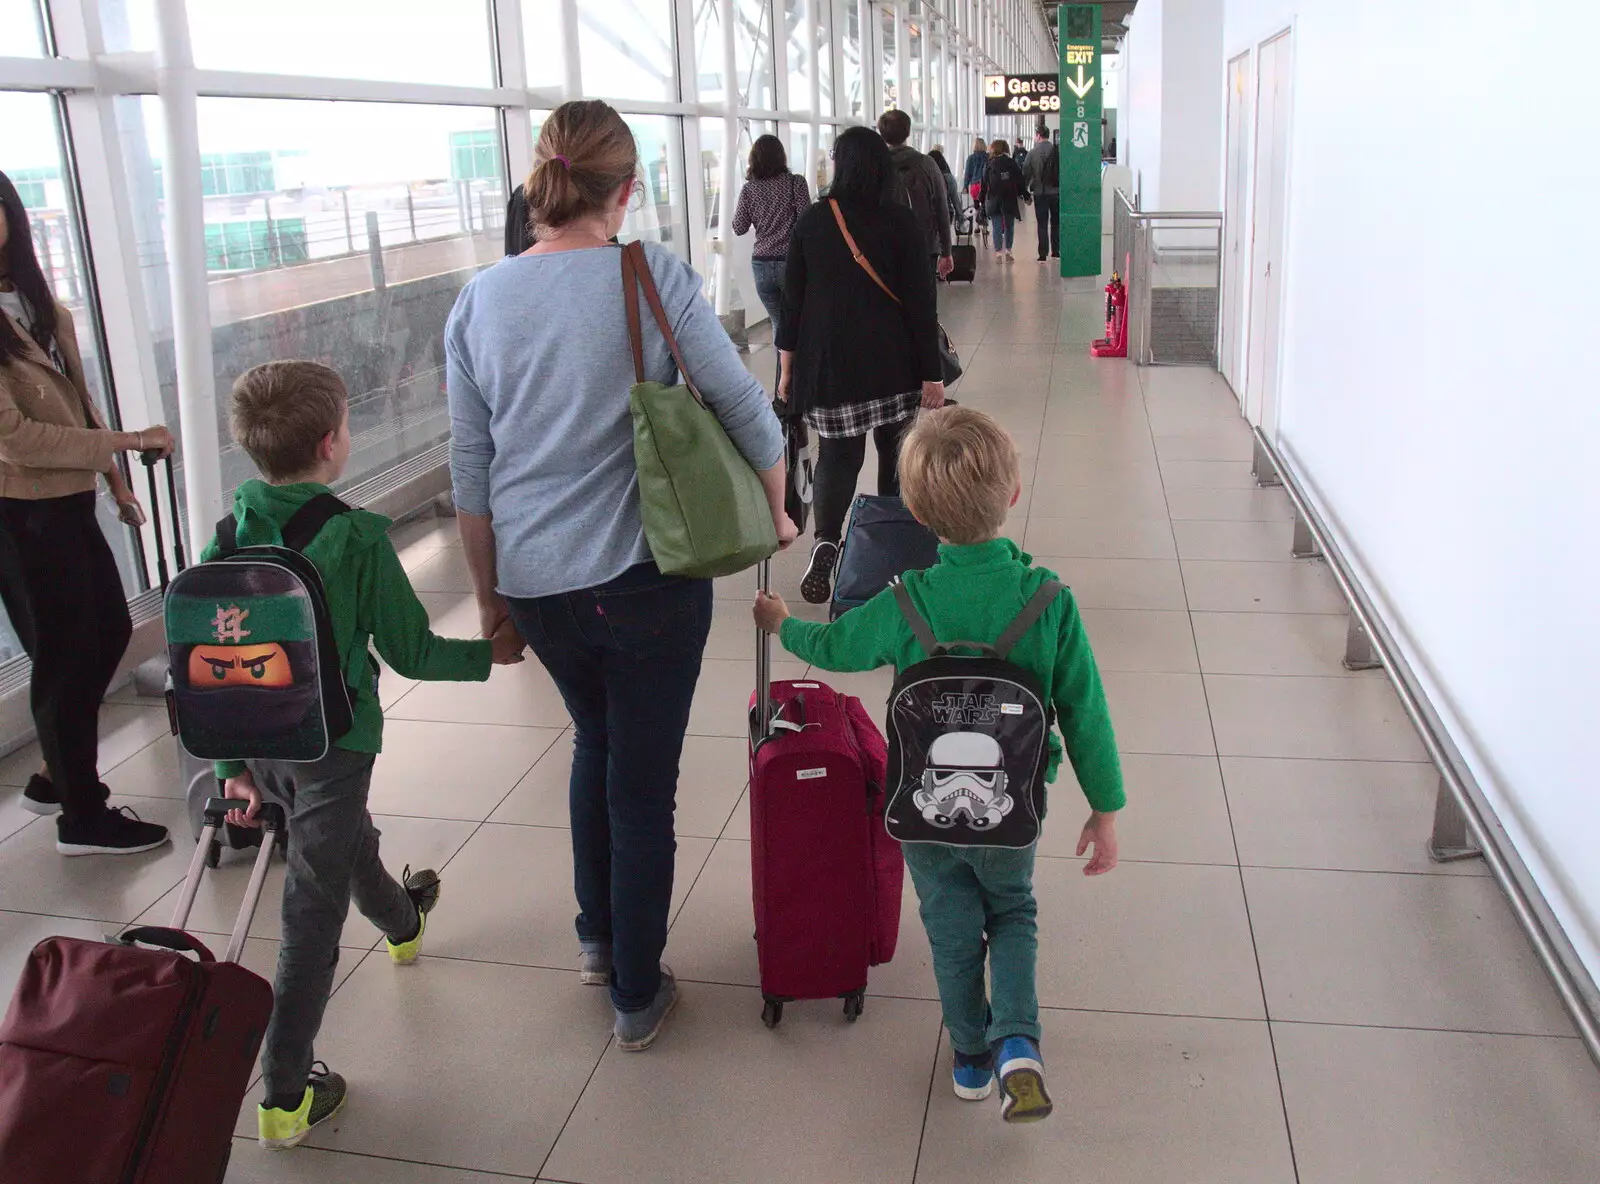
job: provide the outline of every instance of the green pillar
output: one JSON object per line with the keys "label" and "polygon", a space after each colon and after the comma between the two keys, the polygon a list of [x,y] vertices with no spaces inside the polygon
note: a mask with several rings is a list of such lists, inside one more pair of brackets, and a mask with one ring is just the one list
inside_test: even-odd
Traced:
{"label": "green pillar", "polygon": [[1061,63],[1060,67],[1061,123],[1059,155],[1061,267],[1062,277],[1099,276],[1102,262],[1102,192],[1101,169],[1102,141],[1102,95],[1101,10],[1097,4],[1062,4],[1057,13]]}

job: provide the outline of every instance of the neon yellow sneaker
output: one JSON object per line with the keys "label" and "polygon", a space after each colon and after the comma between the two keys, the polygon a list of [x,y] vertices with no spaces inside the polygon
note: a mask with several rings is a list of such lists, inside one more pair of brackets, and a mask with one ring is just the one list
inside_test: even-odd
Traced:
{"label": "neon yellow sneaker", "polygon": [[342,1110],[347,1098],[347,1087],[344,1079],[319,1061],[314,1064],[299,1107],[293,1110],[258,1105],[258,1133],[260,1146],[270,1150],[282,1150],[298,1146],[313,1129],[337,1115]]}
{"label": "neon yellow sneaker", "polygon": [[400,943],[386,938],[386,943],[391,960],[397,965],[410,965],[416,962],[419,955],[428,915],[437,905],[441,892],[441,880],[437,872],[431,869],[424,869],[413,874],[408,865],[403,873],[402,882],[418,913],[418,927],[414,936]]}

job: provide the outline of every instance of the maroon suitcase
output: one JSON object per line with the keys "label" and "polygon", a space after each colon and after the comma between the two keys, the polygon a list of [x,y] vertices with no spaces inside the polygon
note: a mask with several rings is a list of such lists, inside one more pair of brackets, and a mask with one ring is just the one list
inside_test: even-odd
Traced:
{"label": "maroon suitcase", "polygon": [[[863,1011],[869,967],[891,961],[898,936],[904,865],[898,844],[888,836],[882,821],[887,758],[885,741],[861,702],[811,678],[771,683],[769,638],[757,634],[758,689],[752,697],[750,806],[753,895],[764,1021],[769,1028],[780,1023],[786,1001],[843,998],[845,1017],[853,1022]],[[768,564],[761,566],[761,586],[766,587]]]}
{"label": "maroon suitcase", "polygon": [[[62,937],[47,938],[33,949],[0,1030],[0,1182],[14,1184],[220,1184],[226,1173],[233,1132],[272,1008],[271,984],[238,964],[275,844],[267,840],[260,847],[244,902],[224,961],[217,962],[203,944],[183,931],[222,815],[233,803],[214,798],[170,928],[136,927],[105,943]],[[285,825],[280,808],[268,805],[261,814],[272,831]]]}

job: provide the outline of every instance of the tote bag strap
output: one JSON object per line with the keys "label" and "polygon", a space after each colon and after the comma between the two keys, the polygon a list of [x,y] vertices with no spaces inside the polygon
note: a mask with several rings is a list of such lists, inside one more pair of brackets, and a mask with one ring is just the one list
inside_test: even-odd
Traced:
{"label": "tote bag strap", "polygon": [[637,298],[641,287],[659,329],[675,362],[683,383],[701,406],[705,406],[705,402],[690,375],[673,334],[647,261],[642,243],[636,241],[623,246],[621,264],[626,313],[637,383],[647,382],[644,366],[641,317]]}
{"label": "tote bag strap", "polygon": [[839,204],[836,200],[830,198],[829,203],[835,219],[847,246],[855,261],[869,276],[877,286],[898,304],[902,303],[900,299],[881,278],[865,255],[860,250],[849,230]]}

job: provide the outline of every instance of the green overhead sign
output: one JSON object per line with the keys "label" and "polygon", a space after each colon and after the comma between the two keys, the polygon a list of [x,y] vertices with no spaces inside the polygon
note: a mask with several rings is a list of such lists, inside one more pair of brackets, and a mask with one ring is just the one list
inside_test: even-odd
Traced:
{"label": "green overhead sign", "polygon": [[1060,80],[1061,112],[1059,153],[1061,272],[1063,277],[1100,275],[1102,255],[1102,126],[1102,86],[1101,13],[1099,5],[1069,3],[1058,8],[1058,28],[1061,57]]}

